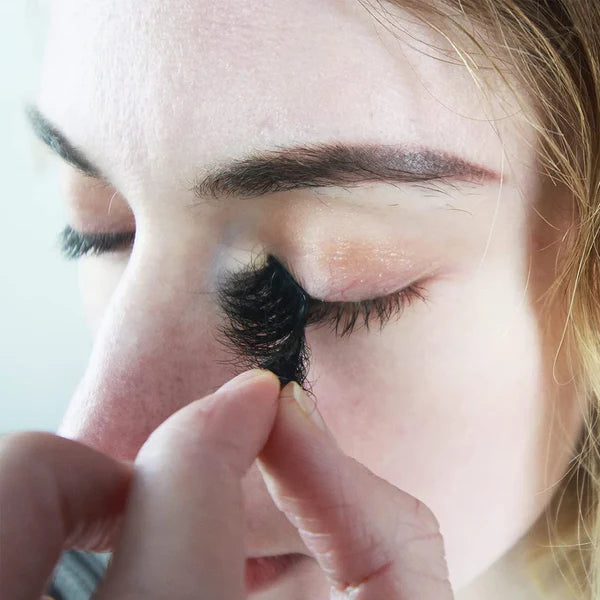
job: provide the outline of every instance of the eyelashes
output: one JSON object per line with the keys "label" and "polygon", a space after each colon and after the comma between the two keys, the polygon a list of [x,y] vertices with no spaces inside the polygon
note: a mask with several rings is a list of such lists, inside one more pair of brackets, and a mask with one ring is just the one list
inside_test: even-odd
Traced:
{"label": "eyelashes", "polygon": [[303,386],[306,381],[310,352],[306,344],[305,331],[310,302],[309,297],[277,260],[268,255],[265,265],[258,268],[253,264],[228,276],[217,292],[217,303],[225,315],[225,325],[219,328],[217,336],[237,357],[236,362],[241,361],[246,369],[256,367],[272,370],[278,377],[282,386],[293,379]]}
{"label": "eyelashes", "polygon": [[358,302],[326,302],[310,297],[277,259],[269,255],[264,266],[258,268],[253,264],[229,276],[218,290],[218,304],[225,313],[227,324],[219,329],[220,340],[237,355],[237,360],[242,362],[247,369],[255,367],[269,369],[278,375],[282,386],[289,381],[295,380],[306,389],[310,354],[305,332],[307,326],[319,324],[331,326],[337,336],[349,335],[359,324],[369,328],[373,320],[379,321],[380,330],[395,314],[399,318],[407,305],[416,298],[426,301],[423,289],[415,285],[385,297]]}
{"label": "eyelashes", "polygon": [[405,308],[417,299],[427,303],[425,288],[417,284],[413,284],[401,290],[387,296],[352,302],[326,302],[313,299],[307,322],[308,326],[316,323],[329,325],[337,337],[342,337],[351,333],[358,327],[364,326],[368,331],[373,321],[378,322],[380,331],[393,317],[400,318]]}
{"label": "eyelashes", "polygon": [[60,251],[63,256],[68,259],[77,259],[86,255],[97,255],[126,248],[132,245],[135,238],[135,232],[102,233],[94,234],[87,233],[85,234],[78,232],[68,225],[60,232],[58,242]]}
{"label": "eyelashes", "polygon": [[[224,314],[224,323],[216,333],[217,340],[228,348],[235,356],[231,360],[221,361],[246,369],[258,367],[270,370],[278,376],[282,386],[295,379],[309,394],[307,378],[311,353],[306,341],[305,331],[308,326],[328,326],[337,338],[347,336],[360,327],[370,329],[374,322],[379,324],[379,331],[394,317],[400,318],[407,306],[417,299],[427,302],[424,287],[414,284],[384,297],[352,302],[326,302],[311,297],[274,256],[268,255],[264,264],[251,263],[239,271],[228,274],[216,293],[217,304]],[[129,248],[133,243],[136,232],[83,234],[66,225],[59,237],[60,251],[66,259],[76,259],[85,255],[97,255]]]}

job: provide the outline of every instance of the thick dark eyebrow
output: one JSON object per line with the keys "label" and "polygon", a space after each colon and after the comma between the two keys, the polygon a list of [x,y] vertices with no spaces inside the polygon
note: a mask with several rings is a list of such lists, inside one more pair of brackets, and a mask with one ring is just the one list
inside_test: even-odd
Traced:
{"label": "thick dark eyebrow", "polygon": [[410,183],[459,180],[480,184],[500,180],[500,175],[491,169],[468,162],[454,155],[430,149],[408,148],[396,145],[368,144],[350,144],[336,142],[283,148],[259,153],[226,164],[197,179],[192,189],[198,199],[236,196],[243,197],[254,197],[269,193],[312,187],[349,187],[366,183]]}
{"label": "thick dark eyebrow", "polygon": [[[231,197],[252,198],[270,193],[317,187],[350,187],[366,183],[411,183],[460,180],[480,184],[500,181],[500,175],[491,169],[466,161],[455,155],[437,150],[379,144],[350,144],[336,142],[277,148],[257,153],[219,165],[195,179],[190,189],[198,200],[215,199]],[[28,107],[27,114],[37,136],[58,155],[87,176],[105,179],[100,170],[34,107]]]}
{"label": "thick dark eyebrow", "polygon": [[27,105],[25,110],[26,116],[37,138],[56,154],[79,171],[85,175],[99,179],[105,179],[100,170],[77,148],[34,106]]}

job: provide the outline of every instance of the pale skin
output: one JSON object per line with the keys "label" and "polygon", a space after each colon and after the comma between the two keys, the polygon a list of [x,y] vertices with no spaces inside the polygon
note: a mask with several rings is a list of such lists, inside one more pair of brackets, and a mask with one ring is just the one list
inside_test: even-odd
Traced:
{"label": "pale skin", "polygon": [[[573,453],[583,420],[562,352],[557,355],[565,312],[561,305],[543,315],[540,298],[551,283],[570,219],[568,196],[542,179],[536,164],[534,133],[498,81],[493,95],[484,99],[465,68],[448,65],[396,41],[354,0],[268,0],[243,4],[227,1],[122,3],[67,0],[55,3],[37,106],[110,178],[105,187],[64,165],[64,194],[71,226],[84,231],[137,231],[134,250],[81,259],[81,286],[96,344],[59,431],[71,444],[55,436],[22,435],[5,441],[2,501],[15,512],[12,544],[21,543],[31,571],[10,582],[17,587],[24,579],[39,594],[67,534],[55,526],[58,498],[74,502],[70,518],[87,523],[113,509],[123,534],[100,598],[124,598],[132,592],[158,596],[167,579],[172,597],[196,597],[200,590],[228,599],[243,598],[242,569],[244,557],[299,552],[308,559],[275,587],[252,597],[262,600],[417,598],[536,598],[518,572],[517,545],[541,513]],[[358,330],[342,340],[325,328],[307,331],[312,357],[309,379],[328,434],[310,424],[289,399],[280,399],[276,377],[265,373],[238,391],[209,396],[236,373],[219,361],[227,353],[212,337],[221,317],[207,291],[215,290],[215,274],[266,246],[296,268],[308,290],[332,300],[343,279],[345,292],[363,300],[380,294],[379,257],[390,280],[423,282],[429,302],[416,302],[381,330]],[[198,171],[256,150],[332,141],[379,143],[438,149],[498,175],[483,182],[440,184],[435,189],[378,183],[348,188],[298,190],[245,199],[198,202],[185,187]],[[38,538],[19,541],[20,510],[40,520]],[[423,27],[404,22],[406,30],[429,42],[442,43]],[[43,456],[48,480],[21,467]],[[84,505],[79,489],[90,480],[97,488]],[[66,456],[81,468],[65,472]],[[125,495],[131,497],[127,514],[120,513]],[[215,559],[219,568],[195,568]]]}

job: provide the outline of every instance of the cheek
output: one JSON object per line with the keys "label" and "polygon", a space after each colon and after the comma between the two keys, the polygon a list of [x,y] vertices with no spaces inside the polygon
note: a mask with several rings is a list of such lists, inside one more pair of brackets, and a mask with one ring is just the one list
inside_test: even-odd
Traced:
{"label": "cheek", "polygon": [[79,285],[83,304],[87,320],[93,335],[97,333],[102,317],[111,298],[127,266],[129,253],[122,252],[96,257],[83,257],[79,259],[78,268]]}
{"label": "cheek", "polygon": [[[525,410],[525,403],[542,389],[541,341],[538,335],[535,316],[523,303],[515,282],[490,269],[462,281],[434,281],[428,288],[428,305],[415,301],[397,321],[391,320],[380,333],[377,325],[369,331],[359,330],[347,338],[337,338],[325,328],[309,331],[307,335],[313,357],[310,376],[319,407],[340,435],[346,451],[360,453],[366,448],[380,446],[383,432],[391,444],[414,442],[420,445],[430,445],[433,440],[424,438],[426,431],[440,436],[433,445],[439,447],[451,437],[477,436],[490,420],[496,422],[499,417],[512,419],[517,411]],[[378,462],[393,465],[394,460],[382,455]]]}
{"label": "cheek", "polygon": [[[447,547],[449,566],[457,581],[463,581],[506,551],[529,527],[549,497],[541,493],[550,484],[544,476],[552,398],[545,385],[552,378],[542,361],[542,341],[539,336],[536,316],[523,297],[523,282],[503,265],[489,263],[486,269],[461,281],[432,282],[429,305],[414,304],[397,323],[389,323],[382,331],[338,340],[324,331],[311,331],[313,359],[311,376],[319,409],[344,451],[391,483],[424,501],[439,519]],[[563,456],[548,475],[550,482],[558,478],[567,458]]]}

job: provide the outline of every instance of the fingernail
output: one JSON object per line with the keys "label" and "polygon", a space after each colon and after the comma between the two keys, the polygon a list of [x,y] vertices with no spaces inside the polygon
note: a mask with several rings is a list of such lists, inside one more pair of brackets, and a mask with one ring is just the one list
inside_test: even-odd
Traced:
{"label": "fingernail", "polygon": [[281,399],[293,400],[301,410],[302,414],[306,416],[314,424],[322,430],[328,433],[330,433],[323,419],[318,410],[315,402],[311,400],[297,382],[292,381],[283,388],[281,394]]}
{"label": "fingernail", "polygon": [[263,369],[251,369],[240,374],[227,382],[218,389],[217,392],[221,392],[225,391],[229,392],[243,387],[253,380],[262,378],[270,372]]}

